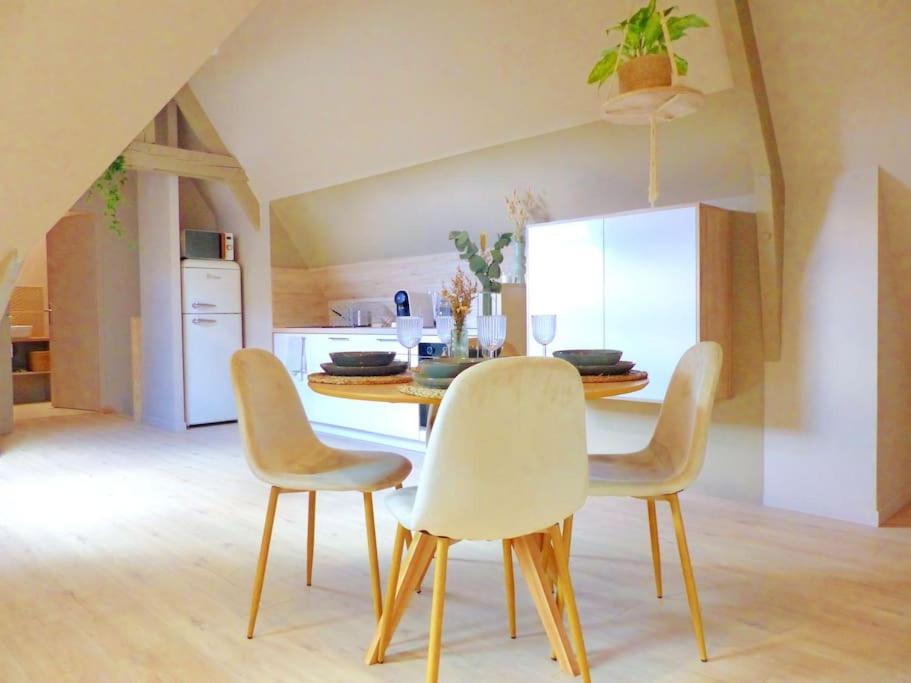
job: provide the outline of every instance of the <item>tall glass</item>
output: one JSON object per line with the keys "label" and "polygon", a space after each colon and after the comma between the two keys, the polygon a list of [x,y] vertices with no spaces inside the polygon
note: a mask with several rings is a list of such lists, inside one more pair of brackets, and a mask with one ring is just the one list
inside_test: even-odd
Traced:
{"label": "tall glass", "polygon": [[478,317],[478,340],[482,347],[487,353],[489,358],[493,358],[495,353],[502,347],[505,341],[507,320],[505,315],[483,315]]}
{"label": "tall glass", "polygon": [[436,326],[437,334],[441,341],[446,347],[446,352],[449,356],[449,349],[451,342],[454,322],[454,318],[450,315],[439,315],[436,320]]}
{"label": "tall glass", "polygon": [[551,314],[531,315],[533,338],[544,347],[544,356],[547,357],[547,345],[554,341],[556,330],[556,315]]}
{"label": "tall glass", "polygon": [[408,367],[410,368],[412,364],[411,352],[414,347],[418,345],[423,335],[423,319],[419,316],[401,316],[396,318],[396,333],[399,342],[408,349]]}

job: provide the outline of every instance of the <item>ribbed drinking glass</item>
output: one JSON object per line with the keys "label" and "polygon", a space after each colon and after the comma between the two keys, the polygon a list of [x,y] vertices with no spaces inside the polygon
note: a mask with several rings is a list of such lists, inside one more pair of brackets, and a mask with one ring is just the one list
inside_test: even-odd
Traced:
{"label": "ribbed drinking glass", "polygon": [[423,319],[419,316],[401,316],[396,318],[396,333],[399,342],[408,349],[408,367],[411,368],[411,352],[414,347],[418,345],[423,335]]}
{"label": "ribbed drinking glass", "polygon": [[454,318],[450,315],[439,315],[436,320],[436,326],[437,334],[441,341],[446,347],[446,352],[449,356],[449,349],[451,342],[454,322]]}
{"label": "ribbed drinking glass", "polygon": [[554,341],[556,330],[556,315],[552,314],[545,314],[541,315],[531,315],[533,338],[544,347],[544,356],[547,357],[547,345]]}
{"label": "ribbed drinking glass", "polygon": [[505,341],[507,320],[506,316],[500,315],[478,316],[478,340],[484,350],[486,350],[489,358],[493,358],[495,353],[502,347]]}

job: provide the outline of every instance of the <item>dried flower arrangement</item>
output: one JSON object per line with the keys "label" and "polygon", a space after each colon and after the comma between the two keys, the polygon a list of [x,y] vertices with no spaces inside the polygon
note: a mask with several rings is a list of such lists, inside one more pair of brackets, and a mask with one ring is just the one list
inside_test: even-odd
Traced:
{"label": "dried flower arrangement", "polygon": [[459,336],[465,328],[465,322],[472,305],[473,300],[479,290],[476,282],[468,277],[459,266],[449,285],[444,284],[440,295],[449,302],[452,310],[453,322],[453,336]]}

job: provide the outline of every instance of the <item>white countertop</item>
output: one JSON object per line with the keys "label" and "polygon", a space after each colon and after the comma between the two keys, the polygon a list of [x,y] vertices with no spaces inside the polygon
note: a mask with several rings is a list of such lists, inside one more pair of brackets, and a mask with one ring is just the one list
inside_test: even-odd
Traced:
{"label": "white countertop", "polygon": [[[340,327],[290,327],[274,328],[274,333],[307,334],[330,334],[334,335],[343,334],[347,335],[352,334],[389,336],[395,336],[397,330],[393,327]],[[424,328],[424,335],[435,335],[437,329],[433,328]]]}

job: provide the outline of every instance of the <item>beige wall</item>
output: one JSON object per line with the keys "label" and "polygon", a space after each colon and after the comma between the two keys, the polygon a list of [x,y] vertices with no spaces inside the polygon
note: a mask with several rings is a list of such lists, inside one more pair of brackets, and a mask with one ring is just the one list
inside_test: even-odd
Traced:
{"label": "beige wall", "polygon": [[[903,0],[793,2],[789,0],[764,0],[751,4],[787,188],[787,232],[785,241],[783,345],[781,362],[766,365],[766,501],[770,504],[873,524],[911,497],[911,470],[908,466],[909,396],[901,378],[891,376],[887,386],[877,385],[877,376],[911,374],[901,339],[888,338],[907,298],[906,290],[883,292],[896,285],[896,266],[907,280],[904,237],[883,262],[876,263],[888,248],[877,239],[894,240],[906,232],[911,218],[907,194],[911,182],[908,113],[911,108],[911,90],[907,87],[911,48],[906,32],[911,23],[911,4]],[[882,196],[884,224],[877,226],[878,191]],[[877,192],[875,166],[882,166],[882,182]],[[857,49],[859,36],[871,37]]]}
{"label": "beige wall", "polygon": [[83,192],[256,5],[260,0],[159,0],[152,12],[146,3],[94,3],[33,0],[0,3],[0,88],[4,101],[0,132],[4,152],[0,156],[0,206],[4,206],[4,231],[0,233],[0,255],[12,247],[24,255],[79,198]]}
{"label": "beige wall", "polygon": [[[308,267],[438,253],[451,249],[447,236],[452,229],[495,232],[511,230],[504,206],[504,196],[517,187],[532,187],[542,193],[546,209],[540,220],[557,220],[647,207],[648,167],[648,127],[610,125],[597,122],[404,169],[272,202],[272,207]],[[659,129],[658,143],[661,191],[660,206],[752,194],[753,181],[746,144],[742,134],[734,90],[710,96],[702,112]]]}

